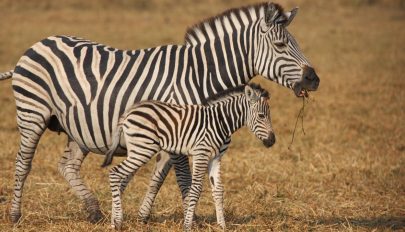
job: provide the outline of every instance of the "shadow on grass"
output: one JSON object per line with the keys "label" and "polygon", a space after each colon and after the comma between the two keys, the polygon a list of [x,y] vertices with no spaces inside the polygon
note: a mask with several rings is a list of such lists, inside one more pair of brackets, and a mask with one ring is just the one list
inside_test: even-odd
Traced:
{"label": "shadow on grass", "polygon": [[[294,221],[309,225],[311,227],[318,227],[322,226],[335,227],[339,227],[343,226],[348,227],[359,227],[367,229],[371,229],[376,228],[398,230],[405,229],[405,217],[385,217],[363,218],[346,218],[334,217],[322,218],[324,217],[316,218],[301,218],[293,216],[284,215],[280,218],[281,215],[272,213],[264,215],[263,214],[255,215],[243,215],[245,216],[236,215],[232,212],[228,211],[225,214],[227,225],[240,225],[249,224],[258,217],[264,217],[275,220],[283,220],[287,217],[290,217]],[[150,218],[148,222],[155,223],[163,223],[169,221],[177,223],[183,223],[183,214],[180,212],[176,212],[169,215],[155,215]],[[216,225],[216,216],[214,212],[213,214],[201,216],[197,215],[196,221],[197,225],[202,226],[205,224]]]}
{"label": "shadow on grass", "polygon": [[395,230],[405,229],[405,217],[385,217],[363,218],[339,218],[334,217],[330,218],[321,218],[313,220],[311,223],[312,226],[321,225],[350,225],[355,227],[374,228],[387,228]]}
{"label": "shadow on grass", "polygon": [[[182,223],[184,218],[184,216],[182,212],[178,211],[174,212],[175,213],[164,215],[158,215],[156,214],[152,215],[148,222],[155,223],[163,223],[167,221],[171,221],[177,223]],[[233,214],[233,212],[226,212],[225,215],[225,219],[228,225],[229,224],[247,224],[249,223],[256,218],[255,215],[248,215],[242,216]],[[198,214],[196,215],[195,220],[198,224],[215,224],[217,221],[215,212],[211,213],[213,214],[206,215],[202,215],[204,216]],[[135,215],[134,217],[129,215],[126,219],[136,221],[138,220]]]}

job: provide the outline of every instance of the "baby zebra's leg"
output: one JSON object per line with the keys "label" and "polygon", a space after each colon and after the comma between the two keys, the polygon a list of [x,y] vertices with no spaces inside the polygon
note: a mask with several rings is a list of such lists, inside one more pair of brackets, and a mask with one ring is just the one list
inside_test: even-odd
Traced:
{"label": "baby zebra's leg", "polygon": [[156,163],[149,185],[148,189],[138,213],[139,220],[144,221],[142,222],[147,223],[148,218],[149,219],[152,207],[157,194],[165,179],[172,166],[172,162],[168,153],[164,151],[160,151],[156,158]]}
{"label": "baby zebra's leg", "polygon": [[202,153],[197,154],[193,155],[193,169],[192,182],[189,193],[188,197],[189,199],[187,212],[185,216],[184,227],[184,231],[191,231],[194,214],[196,205],[200,197],[202,189],[202,184],[205,173],[207,172],[208,162],[210,154]]}
{"label": "baby zebra's leg", "polygon": [[223,197],[224,189],[223,185],[221,181],[220,171],[221,165],[221,159],[228,147],[231,140],[230,141],[230,137],[221,148],[220,151],[220,155],[211,160],[210,160],[208,168],[209,176],[210,183],[212,191],[212,196],[214,200],[215,204],[216,212],[217,222],[224,230],[226,226],[225,222],[223,205],[224,199]]}
{"label": "baby zebra's leg", "polygon": [[[186,214],[188,209],[188,207],[189,197],[188,197],[191,184],[192,181],[190,168],[189,161],[188,157],[184,155],[173,155],[173,154],[169,157],[171,157],[171,161],[173,162],[176,175],[176,179],[182,195],[183,207],[184,214]],[[195,214],[194,216],[194,221],[195,219]]]}
{"label": "baby zebra's leg", "polygon": [[143,202],[138,213],[139,219],[145,223],[149,219],[152,207],[157,194],[173,164],[175,169],[176,177],[177,182],[179,187],[182,194],[183,206],[184,212],[186,212],[188,207],[188,194],[191,183],[191,176],[190,167],[188,161],[188,157],[183,155],[170,155],[166,152],[160,151],[161,152],[157,155],[155,168],[153,172],[152,176],[147,193],[144,198]]}
{"label": "baby zebra's leg", "polygon": [[125,134],[128,154],[126,159],[122,162],[110,170],[110,185],[112,193],[112,209],[111,222],[113,226],[117,229],[121,229],[123,216],[121,202],[121,190],[124,190],[127,183],[141,166],[142,166],[150,160],[154,154],[156,154],[160,149],[157,142],[152,138],[148,139],[140,137],[133,136],[131,137]]}

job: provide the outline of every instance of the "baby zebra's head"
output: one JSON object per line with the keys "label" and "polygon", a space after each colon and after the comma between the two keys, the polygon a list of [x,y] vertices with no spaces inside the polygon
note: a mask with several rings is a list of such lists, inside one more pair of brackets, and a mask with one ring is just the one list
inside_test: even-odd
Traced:
{"label": "baby zebra's head", "polygon": [[245,93],[249,108],[247,118],[247,125],[252,132],[256,135],[256,137],[263,141],[263,144],[267,147],[271,147],[275,142],[275,135],[272,128],[270,113],[270,108],[268,102],[270,98],[270,94],[266,90],[262,89],[259,85],[251,84],[245,86]]}

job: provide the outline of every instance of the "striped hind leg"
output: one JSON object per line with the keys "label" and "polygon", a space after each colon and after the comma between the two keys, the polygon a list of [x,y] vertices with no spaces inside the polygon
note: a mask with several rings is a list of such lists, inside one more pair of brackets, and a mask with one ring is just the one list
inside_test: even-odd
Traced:
{"label": "striped hind leg", "polygon": [[193,167],[192,182],[189,193],[188,198],[189,198],[188,205],[187,213],[185,214],[184,225],[184,231],[191,231],[196,204],[197,204],[200,197],[203,185],[203,181],[205,174],[207,171],[209,158],[211,154],[198,153],[195,155],[191,154],[193,157]]}
{"label": "striped hind leg", "polygon": [[161,187],[166,177],[172,166],[172,163],[168,152],[160,151],[156,158],[156,162],[149,185],[148,189],[138,213],[139,219],[145,223],[146,223],[150,216],[152,207],[157,194]]}
{"label": "striped hind leg", "polygon": [[109,177],[110,181],[110,186],[112,193],[112,205],[111,222],[113,226],[117,229],[121,229],[123,218],[121,199],[121,195],[126,186],[128,182],[133,176],[139,168],[149,161],[161,148],[155,143],[151,144],[150,141],[146,142],[126,137],[127,143],[127,148],[128,154],[126,159],[116,166],[111,169]]}
{"label": "striped hind leg", "polygon": [[13,223],[17,223],[21,216],[21,200],[23,192],[24,183],[31,169],[32,161],[35,154],[36,149],[41,136],[46,129],[47,122],[49,118],[39,113],[32,110],[28,110],[18,107],[17,108],[17,123],[21,137],[19,149],[16,159],[15,178],[14,193],[14,197],[12,201],[10,212],[10,218]]}
{"label": "striped hind leg", "polygon": [[84,203],[85,208],[89,215],[88,220],[93,223],[95,223],[101,220],[103,216],[100,210],[99,203],[97,199],[91,191],[86,185],[80,175],[80,168],[84,159],[87,156],[88,152],[81,149],[78,144],[69,138],[68,137],[68,142],[65,148],[64,153],[61,159],[60,159],[58,167],[59,171],[64,177],[74,191],[77,197],[79,197]]}
{"label": "striped hind leg", "polygon": [[148,189],[142,204],[138,213],[139,219],[146,223],[150,215],[153,204],[158,192],[164,181],[173,164],[176,172],[176,177],[180,190],[182,194],[183,206],[184,210],[186,211],[188,204],[187,198],[189,190],[191,183],[191,175],[190,168],[187,156],[169,155],[170,154],[161,150],[157,156],[155,169],[154,169]]}

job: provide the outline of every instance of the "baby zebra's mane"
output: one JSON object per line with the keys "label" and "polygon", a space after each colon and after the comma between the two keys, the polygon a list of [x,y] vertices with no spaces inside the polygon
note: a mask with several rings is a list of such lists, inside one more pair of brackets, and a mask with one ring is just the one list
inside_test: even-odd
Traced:
{"label": "baby zebra's mane", "polygon": [[[222,35],[226,33],[230,33],[237,28],[240,28],[243,23],[245,26],[258,18],[264,16],[264,12],[269,2],[263,2],[259,3],[237,8],[233,8],[215,16],[208,18],[188,28],[185,35],[185,42],[190,44],[195,45]],[[278,4],[274,4],[278,11],[283,13],[284,11],[282,7]]]}
{"label": "baby zebra's mane", "polygon": [[[243,85],[227,89],[212,96],[203,100],[202,101],[202,105],[208,106],[218,102],[226,101],[229,97],[240,94],[244,94],[245,86],[247,85]],[[269,93],[258,84],[252,83],[248,85],[252,88],[252,89],[257,90],[260,92],[260,96],[263,97],[269,97]]]}
{"label": "baby zebra's mane", "polygon": [[231,96],[238,94],[244,93],[245,84],[237,87],[227,89],[209,97],[203,100],[202,99],[202,104],[208,106],[206,105],[211,105],[215,103],[216,102],[222,101],[226,99]]}

